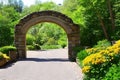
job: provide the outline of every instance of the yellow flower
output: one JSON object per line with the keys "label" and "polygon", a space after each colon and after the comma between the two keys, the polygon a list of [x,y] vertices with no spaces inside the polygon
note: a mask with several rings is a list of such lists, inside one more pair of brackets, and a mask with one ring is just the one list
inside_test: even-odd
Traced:
{"label": "yellow flower", "polygon": [[104,53],[105,54],[109,54],[110,53],[109,50],[105,50]]}
{"label": "yellow flower", "polygon": [[105,50],[102,50],[98,53],[100,54],[104,54],[108,51]]}
{"label": "yellow flower", "polygon": [[82,69],[83,74],[84,73],[88,73],[90,69],[90,66],[84,66]]}
{"label": "yellow flower", "polygon": [[115,44],[119,44],[120,46],[120,40],[119,40],[115,42],[117,43]]}
{"label": "yellow flower", "polygon": [[113,57],[115,54],[114,53],[110,53],[107,55]]}
{"label": "yellow flower", "polygon": [[108,49],[100,50],[96,48],[87,49],[85,50],[89,53],[93,53],[88,56],[83,60],[83,66],[84,66],[82,70],[84,72],[89,72],[90,68],[90,66],[100,64],[111,61],[114,59],[116,55],[120,54],[120,40],[118,41],[114,44],[114,45],[107,48]]}
{"label": "yellow flower", "polygon": [[92,62],[93,57],[94,59],[95,54],[92,54],[88,56],[83,60],[83,65],[86,65],[90,63],[91,62]]}
{"label": "yellow flower", "polygon": [[104,54],[98,53],[94,53],[96,54],[91,54],[91,55],[86,57],[83,61],[83,65],[95,64],[99,64],[105,62],[106,60],[105,56],[102,55]]}
{"label": "yellow flower", "polygon": [[96,52],[97,50],[97,48],[89,48],[91,49],[86,49],[87,53],[92,54]]}
{"label": "yellow flower", "polygon": [[[83,65],[86,66],[90,66],[91,64],[94,65],[95,63],[95,65],[103,63],[107,61],[110,61],[114,59],[114,56],[120,54],[120,40],[118,41],[112,46],[111,46],[104,50],[100,50],[96,48],[87,49],[85,50],[89,53],[93,53],[91,54],[84,59],[83,61]],[[83,67],[83,71],[84,73],[84,69]],[[86,69],[86,68],[85,67],[85,69]]]}
{"label": "yellow flower", "polygon": [[117,49],[114,49],[114,53],[117,54],[120,52],[119,48],[115,48]]}
{"label": "yellow flower", "polygon": [[11,58],[9,57],[5,54],[3,54],[3,57],[9,60]]}

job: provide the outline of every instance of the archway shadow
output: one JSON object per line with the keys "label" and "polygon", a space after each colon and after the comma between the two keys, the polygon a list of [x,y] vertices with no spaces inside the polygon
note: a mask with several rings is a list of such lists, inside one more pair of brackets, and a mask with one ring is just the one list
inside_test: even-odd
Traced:
{"label": "archway shadow", "polygon": [[70,62],[69,59],[65,58],[25,58],[27,59],[19,60],[20,61],[29,61],[42,62]]}

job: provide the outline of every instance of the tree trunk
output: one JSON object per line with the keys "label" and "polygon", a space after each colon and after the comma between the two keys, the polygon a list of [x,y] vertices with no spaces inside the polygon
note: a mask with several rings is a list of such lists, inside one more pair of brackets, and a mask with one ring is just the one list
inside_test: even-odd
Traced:
{"label": "tree trunk", "polygon": [[109,41],[109,39],[105,26],[103,21],[102,18],[98,12],[97,11],[97,15],[100,22],[102,28],[105,36],[107,40],[108,39]]}
{"label": "tree trunk", "polygon": [[111,20],[112,27],[112,31],[116,30],[115,29],[115,22],[113,12],[111,5],[111,1],[109,0],[107,0],[108,6],[109,11]]}

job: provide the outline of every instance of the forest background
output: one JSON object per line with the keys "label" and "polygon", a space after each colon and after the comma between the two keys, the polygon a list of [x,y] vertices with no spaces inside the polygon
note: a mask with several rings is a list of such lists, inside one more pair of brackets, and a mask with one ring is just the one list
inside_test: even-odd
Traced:
{"label": "forest background", "polygon": [[[14,45],[14,26],[18,23],[20,19],[29,14],[33,12],[47,10],[52,10],[60,12],[64,14],[72,19],[74,23],[78,24],[80,28],[80,32],[81,46],[89,46],[91,47],[101,40],[106,39],[109,41],[115,41],[119,39],[120,39],[120,1],[118,0],[64,0],[63,3],[64,4],[55,4],[55,3],[50,1],[48,2],[41,2],[41,0],[35,0],[35,4],[28,7],[29,6],[24,6],[24,4],[22,0],[1,0],[0,3],[0,47],[10,45]],[[43,49],[54,48],[58,48],[67,46],[67,36],[63,29],[56,24],[52,23],[44,22],[33,26],[28,32],[26,36],[26,39],[27,43],[29,49],[34,49],[34,47],[39,46],[38,49],[42,48]]]}

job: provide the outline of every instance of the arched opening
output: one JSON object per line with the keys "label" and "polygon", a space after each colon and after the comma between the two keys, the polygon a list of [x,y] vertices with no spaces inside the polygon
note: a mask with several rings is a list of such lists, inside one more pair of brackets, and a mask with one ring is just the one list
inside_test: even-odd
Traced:
{"label": "arched opening", "polygon": [[29,28],[26,35],[26,44],[27,50],[32,50],[33,47],[33,50],[44,50],[51,49],[64,48],[68,46],[68,38],[65,31],[58,25],[53,23],[47,22],[44,22],[37,24],[31,27],[30,26],[30,30]]}
{"label": "arched opening", "polygon": [[80,45],[80,34],[79,36],[80,30],[77,24],[74,24],[72,20],[63,14],[60,13],[55,11],[42,11],[40,12],[35,12],[29,15],[28,15],[22,19],[20,21],[15,27],[15,45],[17,49],[18,57],[20,59],[26,58],[26,34],[30,27],[39,23],[44,22],[50,22],[54,23],[58,25],[62,28],[63,28],[66,33],[66,34],[68,38],[68,57],[70,61],[76,61],[76,54],[74,50],[74,48]]}
{"label": "arched opening", "polygon": [[66,60],[64,61],[68,60],[68,38],[65,31],[58,25],[53,23],[47,22],[43,22],[38,24],[37,24],[31,27],[28,30],[26,34],[26,42],[27,58],[30,59],[35,59],[35,58],[43,60],[61,60],[59,61],[63,60],[62,61]]}

